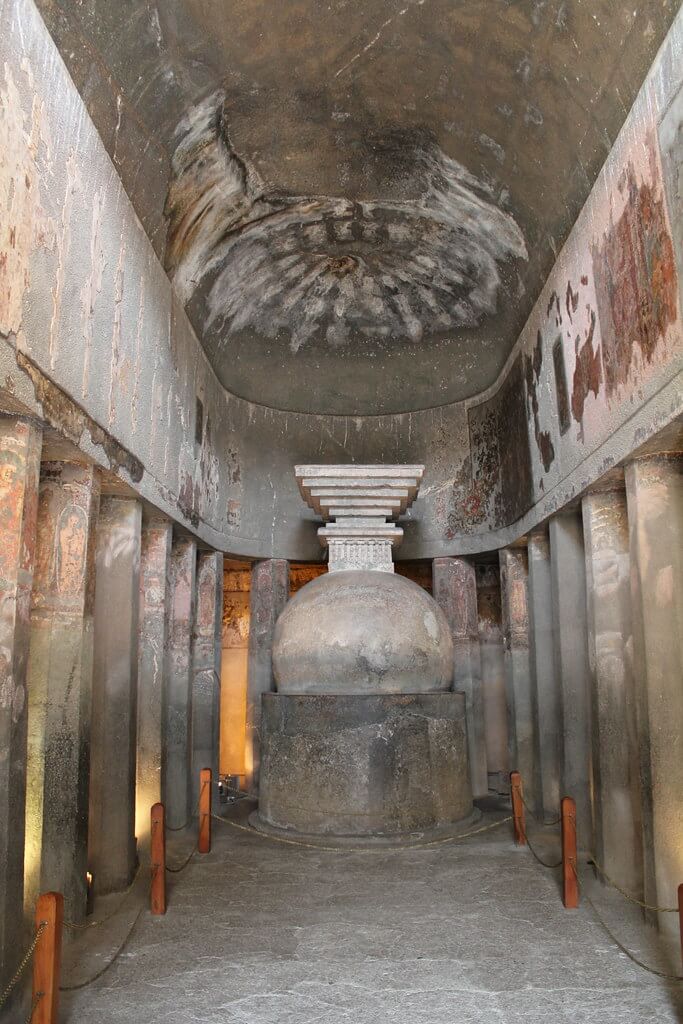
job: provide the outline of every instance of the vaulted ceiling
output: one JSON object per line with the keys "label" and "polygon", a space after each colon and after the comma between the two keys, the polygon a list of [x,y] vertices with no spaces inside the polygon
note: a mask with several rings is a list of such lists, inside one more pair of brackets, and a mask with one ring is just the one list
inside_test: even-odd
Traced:
{"label": "vaulted ceiling", "polygon": [[359,415],[406,411],[445,404],[481,391],[495,380],[588,193],[679,5],[675,0],[375,0],[38,0],[38,4],[119,173],[224,386],[235,394],[275,408]]}

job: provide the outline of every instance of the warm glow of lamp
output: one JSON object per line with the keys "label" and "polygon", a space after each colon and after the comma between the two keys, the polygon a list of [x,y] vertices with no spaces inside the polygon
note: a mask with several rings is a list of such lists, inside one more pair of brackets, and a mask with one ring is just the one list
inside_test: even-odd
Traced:
{"label": "warm glow of lamp", "polygon": [[150,829],[150,808],[160,799],[155,780],[146,786],[138,784],[136,795],[135,818],[135,825],[136,841],[139,849],[148,849],[151,840]]}
{"label": "warm glow of lamp", "polygon": [[39,884],[41,860],[41,846],[34,836],[27,832],[24,853],[24,901],[26,914],[32,916],[35,910],[35,902],[39,893]]}
{"label": "warm glow of lamp", "polygon": [[86,915],[92,914],[94,907],[94,900],[93,877],[92,873],[90,871],[86,871]]}

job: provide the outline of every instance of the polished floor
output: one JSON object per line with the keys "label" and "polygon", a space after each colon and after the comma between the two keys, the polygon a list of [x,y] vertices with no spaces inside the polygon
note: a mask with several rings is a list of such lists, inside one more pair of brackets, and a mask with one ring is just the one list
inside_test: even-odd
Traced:
{"label": "polished floor", "polygon": [[[90,986],[62,997],[63,1024],[318,1024],[463,1024],[476,1021],[491,1024],[633,1024],[683,1021],[683,989],[643,972],[612,944],[585,903],[577,912],[564,911],[558,895],[557,873],[539,866],[528,851],[513,846],[507,826],[458,842],[418,849],[334,852],[286,845],[215,821],[212,853],[194,859],[181,874],[170,876],[168,913],[155,919],[143,908],[131,937],[113,967]],[[67,952],[68,984],[85,980],[107,963],[142,906],[146,881],[142,877],[119,913],[101,928],[88,929]],[[681,973],[678,951],[664,947],[653,930],[642,925],[639,914],[625,911],[621,898],[588,879],[585,885],[616,934],[650,964]],[[179,863],[192,838],[184,835],[169,845],[169,862]],[[551,857],[555,849],[538,838],[536,843]],[[108,909],[104,900],[95,915]]]}

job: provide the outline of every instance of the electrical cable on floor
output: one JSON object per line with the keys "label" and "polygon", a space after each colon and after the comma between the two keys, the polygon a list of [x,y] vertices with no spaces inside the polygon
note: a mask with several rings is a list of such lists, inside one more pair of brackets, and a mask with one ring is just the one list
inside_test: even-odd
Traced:
{"label": "electrical cable on floor", "polygon": [[211,817],[234,828],[259,837],[263,839],[304,848],[330,852],[373,854],[383,854],[399,852],[408,849],[416,849],[442,845],[471,837],[489,831],[512,821],[512,815],[498,821],[462,834],[435,840],[406,844],[399,847],[381,847],[370,848],[338,847],[318,845],[269,834],[220,816],[214,813]]}
{"label": "electrical cable on floor", "polygon": [[105,974],[117,960],[127,945],[133,933],[142,913],[144,908],[140,908],[137,913],[126,936],[114,954],[111,960],[92,977],[86,981],[76,984],[64,986],[60,986],[60,992],[70,992],[79,990],[87,987],[95,982]]}

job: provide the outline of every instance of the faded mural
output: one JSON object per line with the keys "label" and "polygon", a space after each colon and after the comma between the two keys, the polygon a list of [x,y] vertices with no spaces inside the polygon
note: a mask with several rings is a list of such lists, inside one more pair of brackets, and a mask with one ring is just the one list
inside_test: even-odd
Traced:
{"label": "faded mural", "polygon": [[[228,347],[231,334],[249,329],[261,338],[280,339],[295,353],[313,338],[322,338],[331,346],[344,346],[354,339],[381,338],[418,341],[431,334],[477,325],[496,310],[501,286],[501,263],[527,257],[525,241],[513,217],[495,205],[492,188],[445,154],[428,134],[395,130],[375,139],[375,148],[401,152],[405,162],[419,168],[422,196],[417,200],[362,201],[314,195],[298,197],[280,194],[233,152],[228,133],[229,111],[221,94],[215,94],[186,115],[178,130],[167,209],[170,220],[168,263],[171,276],[200,336],[220,332],[220,347]],[[200,291],[205,299],[200,305],[189,301]]]}
{"label": "faded mural", "polygon": [[[521,346],[527,366],[526,383],[535,492],[546,491],[606,438],[608,425],[625,421],[633,410],[661,388],[663,368],[669,367],[668,380],[681,371],[683,354],[683,336],[679,298],[679,275],[674,252],[672,223],[679,225],[683,216],[679,195],[668,193],[673,205],[668,208],[656,127],[656,107],[649,101],[657,83],[647,85],[616,144],[523,332]],[[610,468],[609,454],[602,470]]]}
{"label": "faded mural", "polygon": [[[679,16],[499,378],[487,391],[465,401],[410,413],[365,417],[286,413],[231,396],[217,378],[132,208],[41,21],[28,0],[7,0],[0,10],[0,132],[10,158],[0,166],[0,205],[7,228],[0,246],[0,392],[6,403],[40,417],[94,460],[134,485],[139,494],[217,549],[251,557],[320,558],[312,515],[303,510],[291,468],[298,461],[425,461],[425,485],[406,525],[400,556],[405,559],[488,550],[510,542],[581,492],[590,483],[681,413],[681,187],[679,167],[683,114],[678,73],[683,46],[683,13]],[[232,260],[256,252],[266,268],[291,257],[291,293],[296,296],[302,267],[318,251],[312,283],[334,279],[334,288],[359,286],[361,270],[336,243],[345,230],[373,233],[383,218],[394,272],[416,273],[415,258],[388,231],[418,218],[430,243],[450,247],[453,222],[476,207],[478,223],[469,225],[453,250],[457,257],[472,243],[480,256],[460,295],[468,316],[485,316],[507,265],[524,243],[510,220],[463,169],[450,164],[427,139],[423,144],[425,195],[406,210],[403,202],[360,212],[322,197],[276,197],[266,211],[249,169],[232,167],[230,145],[215,133],[207,142],[206,169],[189,143],[186,165],[179,162],[169,212],[176,218],[175,285],[194,301],[208,302],[213,285]],[[59,580],[76,571],[79,554],[67,536],[78,524],[65,520]],[[421,289],[420,320],[431,329],[441,313],[437,294]],[[302,242],[294,222],[321,230],[330,213],[329,246]],[[328,347],[326,326],[339,294],[329,291],[325,310],[311,319]],[[199,178],[215,172],[210,208],[196,206]],[[294,302],[288,344],[313,345],[298,331]],[[364,258],[370,280],[379,280],[379,249]],[[409,330],[394,300],[389,316],[398,329]],[[242,231],[226,231],[226,212],[241,219]],[[232,312],[217,311],[217,319],[232,329]],[[488,217],[497,242],[483,230]],[[277,301],[288,317],[284,292]]]}
{"label": "faded mural", "polygon": [[[523,331],[500,384],[486,401],[469,403],[470,451],[449,493],[442,494],[437,507],[442,533],[447,540],[518,523],[534,508],[551,513],[619,460],[609,449],[591,473],[565,484],[590,456],[649,399],[669,403],[661,407],[665,422],[681,413],[683,353],[679,277],[675,247],[683,226],[683,194],[666,149],[661,153],[657,131],[657,102],[665,86],[660,66],[646,84],[617,141]],[[665,139],[671,151],[680,146],[680,128],[673,130],[670,111],[677,111],[678,125],[683,124],[682,92],[667,112]],[[631,449],[656,431],[655,421],[635,427],[629,441]],[[665,400],[659,395],[665,383],[672,394]],[[666,188],[662,164],[670,170]],[[554,488],[567,488],[554,498]]]}

